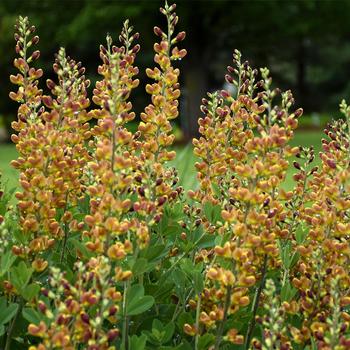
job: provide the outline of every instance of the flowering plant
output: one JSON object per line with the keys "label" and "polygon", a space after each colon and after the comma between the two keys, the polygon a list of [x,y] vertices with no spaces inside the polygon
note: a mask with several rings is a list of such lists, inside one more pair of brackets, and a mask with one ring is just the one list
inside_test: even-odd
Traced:
{"label": "flowering plant", "polygon": [[[61,349],[67,350],[220,349],[350,349],[349,323],[350,285],[349,268],[350,194],[350,107],[344,102],[340,103],[344,118],[331,124],[325,131],[319,168],[313,164],[315,156],[312,148],[290,146],[302,109],[293,109],[294,100],[290,91],[273,89],[268,69],[255,70],[235,51],[225,79],[234,86],[234,94],[224,91],[210,93],[202,102],[203,117],[199,119],[199,138],[193,140],[199,186],[185,193],[179,182],[177,171],[170,163],[177,154],[170,148],[174,141],[171,121],[177,117],[180,93],[179,70],[173,66],[187,54],[177,46],[185,37],[185,32],[176,33],[176,6],[166,4],[160,10],[167,22],[166,30],[153,28],[160,41],[154,45],[156,67],[145,72],[153,82],[145,87],[152,100],[140,116],[141,120],[135,134],[129,131],[126,124],[136,118],[129,97],[139,83],[135,63],[140,47],[137,43],[138,33],[125,21],[117,45],[109,35],[100,49],[101,65],[97,68],[101,78],[93,89],[92,104],[87,95],[88,81],[81,63],[70,58],[62,47],[58,52],[53,68],[57,78],[46,82],[51,94],[45,95],[39,86],[42,70],[32,67],[41,54],[33,48],[40,41],[27,17],[19,17],[15,34],[17,59],[13,63],[20,73],[9,78],[19,88],[9,96],[19,104],[17,121],[12,124],[16,133],[12,137],[20,156],[11,163],[20,173],[16,208],[10,206],[11,192],[0,190],[0,348],[38,350]],[[294,188],[288,192],[283,186],[289,167],[294,169]]]}

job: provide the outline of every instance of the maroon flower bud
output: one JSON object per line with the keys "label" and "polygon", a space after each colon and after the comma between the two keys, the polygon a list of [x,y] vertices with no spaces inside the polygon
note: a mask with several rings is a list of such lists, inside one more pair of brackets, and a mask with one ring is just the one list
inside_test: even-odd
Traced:
{"label": "maroon flower bud", "polygon": [[154,29],[155,36],[156,35],[160,37],[161,37],[165,34],[164,33],[159,27],[155,26]]}
{"label": "maroon flower bud", "polygon": [[236,71],[235,70],[232,66],[227,66],[227,71],[232,74]]}
{"label": "maroon flower bud", "polygon": [[132,50],[132,53],[135,54],[139,52],[140,50],[140,45],[138,44],[134,46]]}
{"label": "maroon flower bud", "polygon": [[145,196],[145,191],[144,187],[139,187],[138,190],[139,195],[143,197]]}
{"label": "maroon flower bud", "polygon": [[59,315],[56,322],[57,322],[58,325],[61,325],[65,324],[65,320],[66,321],[64,316],[63,315]]}
{"label": "maroon flower bud", "polygon": [[264,87],[264,82],[265,81],[261,80],[256,83],[256,87],[260,89]]}
{"label": "maroon flower bud", "polygon": [[272,218],[276,215],[277,211],[276,209],[273,209],[269,210],[268,214],[268,218]]}
{"label": "maroon flower bud", "polygon": [[49,291],[48,289],[42,288],[41,290],[41,294],[46,297],[48,297]]}
{"label": "maroon flower bud", "polygon": [[336,169],[336,162],[332,159],[327,159],[326,163],[327,163],[328,166],[332,169]]}
{"label": "maroon flower bud", "polygon": [[89,324],[90,317],[89,316],[87,313],[81,313],[80,316],[81,319],[84,323]]}
{"label": "maroon flower bud", "polygon": [[203,98],[202,99],[201,101],[204,106],[208,106],[209,103],[207,99]]}
{"label": "maroon flower bud", "polygon": [[301,166],[298,162],[294,161],[293,164],[293,165],[296,169],[301,170]]}
{"label": "maroon flower bud", "polygon": [[161,206],[166,202],[167,198],[166,196],[163,196],[159,198],[158,201],[158,206]]}
{"label": "maroon flower bud", "polygon": [[56,86],[56,84],[50,79],[49,78],[46,82],[47,86],[50,90],[53,90]]}
{"label": "maroon flower bud", "polygon": [[109,316],[112,316],[116,314],[117,310],[116,306],[112,305],[109,309]]}
{"label": "maroon flower bud", "polygon": [[225,90],[221,90],[221,96],[224,98],[229,98],[230,96],[230,94]]}
{"label": "maroon flower bud", "polygon": [[177,41],[175,42],[180,42],[184,40],[186,36],[186,33],[183,31],[179,33],[178,34],[175,39]]}
{"label": "maroon flower bud", "polygon": [[114,340],[119,336],[120,332],[118,329],[110,329],[107,334],[107,336],[108,342],[112,342]]}
{"label": "maroon flower bud", "polygon": [[43,313],[45,313],[47,309],[46,305],[43,301],[39,301],[38,304],[38,309]]}
{"label": "maroon flower bud", "polygon": [[183,187],[181,186],[179,186],[176,190],[179,196],[183,191]]}
{"label": "maroon flower bud", "polygon": [[295,117],[298,118],[303,114],[303,110],[304,109],[301,108],[297,109],[294,113]]}
{"label": "maroon flower bud", "polygon": [[209,111],[207,107],[203,105],[201,105],[200,108],[201,112],[205,114],[207,114]]}
{"label": "maroon flower bud", "polygon": [[270,203],[270,198],[266,198],[263,203],[264,208],[265,207],[269,205],[268,204]]}
{"label": "maroon flower bud", "polygon": [[156,223],[159,223],[161,219],[161,215],[160,214],[156,214],[158,215],[155,215],[154,220]]}
{"label": "maroon flower bud", "polygon": [[324,336],[320,331],[316,331],[315,334],[316,339],[321,340],[325,339],[324,338]]}
{"label": "maroon flower bud", "polygon": [[234,81],[231,75],[227,74],[225,76],[226,83],[227,81],[228,83],[233,84]]}
{"label": "maroon flower bud", "polygon": [[346,331],[347,327],[347,326],[344,322],[341,326],[340,331],[342,333],[344,333]]}

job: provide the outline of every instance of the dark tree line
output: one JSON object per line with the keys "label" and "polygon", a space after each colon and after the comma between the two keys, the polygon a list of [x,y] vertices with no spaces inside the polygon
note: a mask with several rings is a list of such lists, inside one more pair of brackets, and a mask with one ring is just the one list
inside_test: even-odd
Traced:
{"label": "dark tree line", "polygon": [[[203,0],[178,0],[179,28],[188,32],[184,45],[189,52],[185,62],[181,62],[183,94],[180,123],[188,140],[196,133],[200,101],[207,91],[222,88],[225,67],[230,63],[233,49],[237,47],[254,66],[269,66],[276,82],[284,88],[291,88],[295,93],[298,105],[302,105],[307,112],[335,110],[340,96],[347,97],[350,93],[350,5],[350,1],[314,0],[285,1]],[[163,1],[104,0],[0,0],[0,115],[4,115],[8,121],[14,119],[16,107],[7,97],[11,87],[7,76],[13,72],[12,61],[14,56],[13,27],[17,14],[29,16],[38,29],[41,38],[40,47],[42,54],[40,62],[46,70],[46,78],[51,77],[53,55],[61,46],[65,46],[70,55],[79,60],[87,67],[87,74],[92,81],[97,80],[96,69],[99,63],[98,48],[108,32],[117,40],[123,20],[127,17],[141,35],[140,40],[142,51],[137,60],[141,80],[146,81],[144,67],[152,66],[153,26],[163,23],[157,9]],[[136,110],[141,111],[148,99],[140,87],[134,97]]]}

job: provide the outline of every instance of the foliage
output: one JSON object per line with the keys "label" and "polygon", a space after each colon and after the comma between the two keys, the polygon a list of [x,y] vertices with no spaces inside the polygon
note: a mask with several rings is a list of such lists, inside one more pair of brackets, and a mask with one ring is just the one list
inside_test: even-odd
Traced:
{"label": "foliage", "polygon": [[[176,155],[170,148],[174,140],[171,121],[178,116],[179,70],[172,65],[186,56],[186,50],[176,47],[185,37],[185,32],[175,33],[177,18],[174,4],[160,9],[167,22],[166,30],[153,28],[160,41],[154,45],[156,67],[145,72],[153,82],[145,87],[152,100],[143,111],[137,132],[127,130],[127,123],[135,119],[129,96],[139,84],[135,62],[140,47],[136,42],[139,36],[126,20],[116,46],[109,34],[100,49],[101,65],[97,68],[101,77],[93,91],[93,109],[87,96],[88,81],[81,63],[69,58],[63,48],[59,50],[53,68],[57,78],[46,82],[51,94],[46,96],[38,85],[43,70],[31,67],[40,52],[32,48],[40,41],[27,18],[19,17],[15,35],[17,57],[13,63],[20,73],[10,79],[19,88],[9,96],[19,104],[18,120],[12,124],[16,132],[12,137],[20,156],[12,164],[20,173],[20,191],[15,194],[18,201],[16,208],[10,206],[11,192],[0,192],[0,340],[4,349],[87,349],[91,350],[194,349],[346,349],[350,347],[348,306],[350,302],[349,258],[350,206],[349,190],[350,107],[343,101],[340,107],[345,119],[339,119],[326,128],[318,167],[314,165],[314,149],[290,146],[302,109],[293,109],[294,100],[291,92],[273,89],[268,69],[253,70],[236,49],[225,80],[234,86],[234,96],[225,90],[208,94],[201,107],[204,116],[199,121],[199,138],[193,140],[199,186],[185,194],[179,183],[177,170],[170,165]],[[294,188],[288,192],[283,186],[289,166],[294,168]]]}

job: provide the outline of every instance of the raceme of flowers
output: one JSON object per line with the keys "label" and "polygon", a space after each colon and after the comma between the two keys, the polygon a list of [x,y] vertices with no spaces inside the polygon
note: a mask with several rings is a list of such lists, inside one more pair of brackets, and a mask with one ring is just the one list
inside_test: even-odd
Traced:
{"label": "raceme of flowers", "polygon": [[[179,113],[180,87],[180,62],[186,55],[186,50],[179,47],[186,34],[177,30],[176,5],[166,5],[159,10],[166,20],[165,29],[153,27],[159,41],[154,46],[155,67],[145,70],[149,81],[145,88],[151,100],[139,117],[134,114],[130,97],[139,84],[137,62],[140,53],[139,36],[126,19],[117,43],[107,34],[105,45],[100,46],[99,79],[93,89],[91,103],[87,91],[90,84],[81,63],[70,58],[63,47],[57,52],[53,68],[56,78],[46,82],[45,94],[40,80],[44,72],[37,68],[39,38],[27,17],[18,17],[15,33],[17,59],[13,61],[18,73],[9,78],[18,87],[9,96],[18,103],[18,120],[11,124],[16,133],[12,135],[19,157],[11,163],[19,172],[19,185],[14,200],[8,187],[0,187],[0,347],[5,349],[62,350],[225,349],[304,349],[341,350],[350,349],[350,250],[349,246],[350,220],[350,108],[344,100],[339,107],[343,117],[327,126],[318,159],[313,148],[291,146],[303,110],[295,107],[292,93],[273,88],[269,69],[253,69],[238,50],[234,50],[232,66],[228,66],[225,80],[233,89],[209,93],[202,101],[198,137],[193,140],[198,186],[185,193],[177,169],[172,165],[175,158],[173,124]],[[286,188],[286,180],[292,168],[294,188]],[[135,132],[130,131],[130,122],[139,124]]]}

